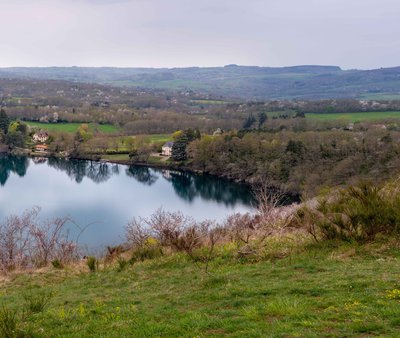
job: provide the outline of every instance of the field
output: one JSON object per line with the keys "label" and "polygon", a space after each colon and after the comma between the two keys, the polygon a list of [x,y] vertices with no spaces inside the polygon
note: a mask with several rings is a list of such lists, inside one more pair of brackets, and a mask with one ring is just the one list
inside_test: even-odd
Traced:
{"label": "field", "polygon": [[334,113],[330,114],[326,113],[327,114],[306,114],[306,118],[321,121],[325,121],[340,120],[350,122],[374,121],[392,119],[400,119],[400,112],[355,112],[353,113]]}
{"label": "field", "polygon": [[212,276],[206,275],[184,256],[177,254],[137,263],[118,272],[115,266],[101,267],[99,272],[89,273],[83,261],[80,268],[53,269],[32,274],[12,276],[0,288],[2,305],[22,312],[29,299],[39,299],[41,294],[53,294],[44,310],[30,316],[19,323],[19,329],[39,337],[67,336],[72,337],[167,337],[214,337],[218,336],[241,337],[358,337],[384,336],[399,337],[400,330],[399,250],[387,248],[386,244],[363,246],[348,244],[325,243],[307,245],[298,252],[286,244],[277,251],[271,251],[264,260],[252,263],[236,259],[229,248],[221,249],[219,258],[211,264]]}
{"label": "field", "polygon": [[152,143],[165,143],[171,141],[172,141],[172,135],[170,134],[154,134],[150,135],[147,135]]}
{"label": "field", "polygon": [[[82,123],[49,123],[31,122],[27,122],[28,125],[37,127],[46,130],[50,131],[64,132],[75,133],[81,124]],[[89,126],[93,129],[97,128],[100,131],[104,133],[113,133],[118,132],[119,128],[113,125],[102,125],[98,124],[94,125],[95,124],[89,124]]]}

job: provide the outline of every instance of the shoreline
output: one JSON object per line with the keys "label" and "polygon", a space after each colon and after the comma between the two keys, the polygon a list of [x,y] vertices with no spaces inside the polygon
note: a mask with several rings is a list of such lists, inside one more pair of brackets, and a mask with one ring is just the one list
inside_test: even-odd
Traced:
{"label": "shoreline", "polygon": [[[200,170],[196,170],[185,165],[166,163],[142,162],[135,162],[128,160],[94,158],[88,155],[88,156],[71,157],[60,154],[48,153],[40,153],[21,148],[20,148],[9,151],[8,154],[12,155],[34,157],[57,158],[68,160],[71,159],[91,161],[132,166],[136,166],[154,168],[158,169],[173,170],[199,175],[206,175],[242,185],[246,186],[250,189],[253,189],[255,185],[254,182],[251,182],[213,174]],[[287,191],[285,194],[290,200],[289,204],[301,202],[301,194],[291,191]],[[271,189],[275,189],[277,187],[271,187]]]}
{"label": "shoreline", "polygon": [[19,148],[4,153],[19,156],[37,157],[52,158],[56,158],[68,160],[69,159],[81,160],[90,161],[101,162],[113,164],[117,164],[129,166],[135,166],[169,170],[174,170],[199,175],[206,175],[225,180],[238,184],[247,186],[251,190],[254,184],[243,180],[239,180],[223,176],[216,175],[202,171],[203,170],[196,170],[185,165],[148,162],[135,162],[128,160],[126,160],[94,158],[89,155],[76,157],[65,156],[61,154],[48,153],[40,153],[25,149]]}

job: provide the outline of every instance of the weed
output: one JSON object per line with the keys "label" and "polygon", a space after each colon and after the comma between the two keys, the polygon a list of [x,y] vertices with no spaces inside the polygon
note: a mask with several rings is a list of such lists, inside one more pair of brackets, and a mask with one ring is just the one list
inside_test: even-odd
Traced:
{"label": "weed", "polygon": [[129,261],[125,259],[120,256],[117,259],[118,266],[117,267],[117,271],[120,272],[126,269],[126,268],[129,264]]}
{"label": "weed", "polygon": [[95,257],[93,256],[89,256],[87,259],[87,265],[90,271],[90,272],[94,272],[98,271],[99,267],[99,260]]}
{"label": "weed", "polygon": [[15,311],[3,306],[0,310],[0,328],[1,336],[7,338],[12,338],[17,336],[17,328],[18,322],[17,315],[16,311]]}
{"label": "weed", "polygon": [[23,296],[25,302],[24,307],[24,312],[26,316],[43,312],[43,311],[53,296],[53,294],[49,292],[39,291],[35,292],[31,291],[29,293],[25,293]]}

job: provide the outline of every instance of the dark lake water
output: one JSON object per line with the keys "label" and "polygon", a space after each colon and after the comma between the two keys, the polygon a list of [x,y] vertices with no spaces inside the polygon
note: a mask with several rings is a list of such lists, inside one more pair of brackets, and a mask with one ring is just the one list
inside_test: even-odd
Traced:
{"label": "dark lake water", "polygon": [[[251,211],[252,197],[248,187],[207,175],[201,175],[144,167],[117,165],[90,161],[31,158],[0,155],[0,220],[11,214],[20,214],[25,210],[37,206],[42,207],[41,219],[68,216],[81,226],[91,223],[80,238],[80,243],[91,250],[123,242],[124,227],[133,216],[147,217],[160,207],[169,211],[181,211],[197,220],[214,219],[221,222],[230,213]],[[74,226],[70,225],[71,236],[79,232]]]}

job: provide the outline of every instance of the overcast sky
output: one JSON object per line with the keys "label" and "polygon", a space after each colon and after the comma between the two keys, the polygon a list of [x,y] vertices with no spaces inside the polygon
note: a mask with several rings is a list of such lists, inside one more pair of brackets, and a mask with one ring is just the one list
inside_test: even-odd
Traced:
{"label": "overcast sky", "polygon": [[13,66],[118,66],[151,67],[219,66],[233,63],[243,65],[278,66],[309,64],[338,65],[346,69],[353,68],[367,69],[400,65],[400,0],[395,0],[0,0],[0,67]]}

